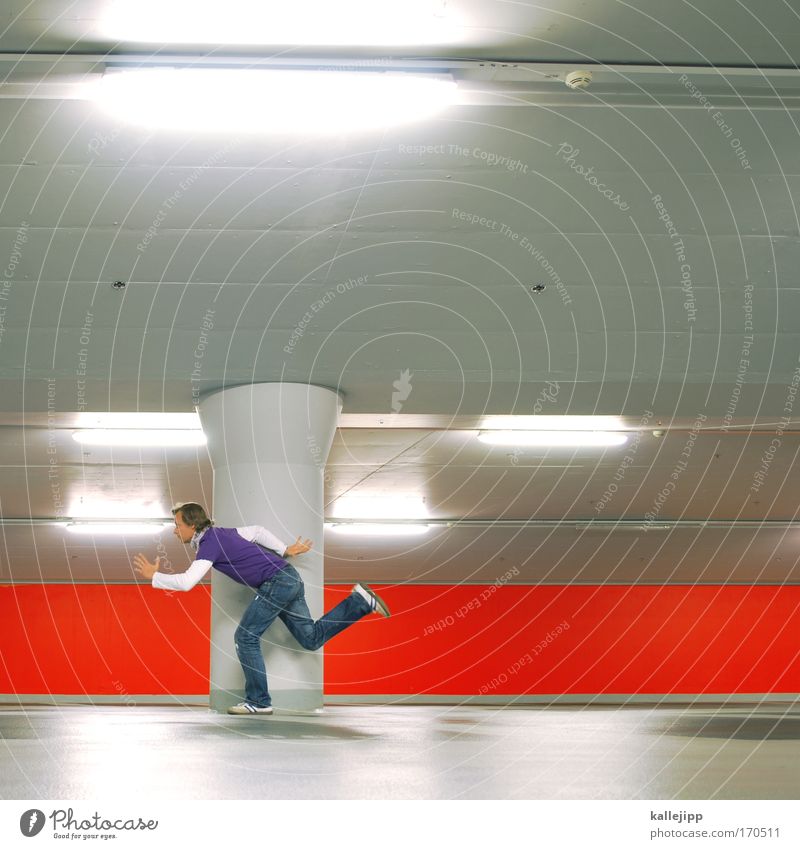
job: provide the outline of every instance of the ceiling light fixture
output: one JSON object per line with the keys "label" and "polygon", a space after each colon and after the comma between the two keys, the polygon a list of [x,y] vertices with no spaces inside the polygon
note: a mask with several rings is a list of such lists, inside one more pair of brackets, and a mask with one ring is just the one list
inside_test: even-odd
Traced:
{"label": "ceiling light fixture", "polygon": [[388,495],[375,494],[367,496],[344,496],[337,499],[333,506],[333,514],[335,519],[395,520],[425,520],[428,516],[428,511],[424,501],[420,496],[412,495]]}
{"label": "ceiling light fixture", "polygon": [[412,536],[421,535],[429,532],[430,528],[427,524],[379,523],[326,523],[325,527],[337,533],[362,536]]}
{"label": "ceiling light fixture", "polygon": [[557,447],[584,447],[617,446],[627,442],[627,435],[623,433],[598,431],[537,431],[513,430],[511,431],[486,431],[479,433],[478,437],[482,442],[493,445],[514,446]]}
{"label": "ceiling light fixture", "polygon": [[203,431],[194,429],[182,429],[178,430],[162,429],[123,429],[92,429],[75,431],[72,435],[76,442],[87,445],[134,447],[192,447],[205,445],[207,441]]}
{"label": "ceiling light fixture", "polygon": [[139,535],[152,535],[161,533],[172,525],[162,522],[123,522],[71,522],[65,526],[68,532],[80,535],[114,535],[118,536]]}
{"label": "ceiling light fixture", "polygon": [[198,413],[133,412],[82,412],[76,414],[75,425],[78,429],[113,428],[140,429],[147,429],[202,430]]}
{"label": "ceiling light fixture", "polygon": [[189,132],[311,133],[316,134],[338,133],[379,128],[428,118],[459,100],[458,85],[447,74],[356,71],[263,70],[224,68],[171,67],[128,70],[109,69],[97,83],[87,87],[86,94],[117,120],[152,128]]}
{"label": "ceiling light fixture", "polygon": [[[628,429],[623,419],[617,416],[603,415],[498,415],[485,417],[480,421],[479,430],[532,431],[536,430],[555,431],[573,430],[584,431],[623,431]],[[546,395],[552,390],[545,390],[541,397],[555,398],[554,394]]]}

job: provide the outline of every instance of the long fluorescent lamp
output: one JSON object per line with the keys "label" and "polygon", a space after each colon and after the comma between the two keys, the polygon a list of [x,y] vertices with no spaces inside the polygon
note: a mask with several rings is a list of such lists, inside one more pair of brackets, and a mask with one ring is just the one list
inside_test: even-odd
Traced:
{"label": "long fluorescent lamp", "polygon": [[470,30],[464,30],[461,16],[453,4],[440,0],[305,0],[288,3],[282,0],[172,0],[112,0],[100,21],[100,34],[115,41],[184,44],[348,45],[356,46],[446,44],[471,35]]}
{"label": "long fluorescent lamp", "polygon": [[385,72],[229,69],[182,67],[109,71],[86,89],[87,95],[117,120],[156,129],[169,129],[184,132],[220,132],[290,133],[305,132],[314,134],[341,133],[383,127],[428,118],[458,100],[458,85],[446,75]]}
{"label": "long fluorescent lamp", "polygon": [[202,430],[198,413],[138,412],[81,412],[76,414],[74,422],[75,427],[79,429],[111,429],[118,428],[139,430],[143,429]]}
{"label": "long fluorescent lamp", "polygon": [[414,536],[428,533],[430,529],[428,525],[418,524],[384,523],[326,523],[325,527],[331,529],[334,533],[363,536]]}
{"label": "long fluorescent lamp", "polygon": [[206,445],[206,435],[201,430],[191,429],[172,430],[168,429],[87,429],[73,432],[72,436],[75,441],[82,444],[93,445],[137,447],[188,447]]}
{"label": "long fluorescent lamp", "polygon": [[85,535],[114,535],[118,536],[139,535],[152,535],[162,532],[171,525],[161,522],[146,523],[142,522],[74,522],[66,525],[67,531],[74,534]]}
{"label": "long fluorescent lamp", "polygon": [[421,496],[413,495],[390,495],[374,494],[367,496],[343,496],[337,499],[333,506],[333,518],[338,519],[375,520],[425,520],[428,516],[428,510]]}
{"label": "long fluorescent lamp", "polygon": [[478,426],[480,430],[529,431],[537,430],[554,431],[574,430],[581,431],[623,431],[627,428],[624,421],[620,416],[598,415],[496,415],[484,417]]}
{"label": "long fluorescent lamp", "polygon": [[570,447],[614,446],[626,443],[628,437],[625,433],[596,431],[535,431],[514,430],[510,431],[485,431],[480,433],[478,438],[483,442],[488,444],[508,446]]}

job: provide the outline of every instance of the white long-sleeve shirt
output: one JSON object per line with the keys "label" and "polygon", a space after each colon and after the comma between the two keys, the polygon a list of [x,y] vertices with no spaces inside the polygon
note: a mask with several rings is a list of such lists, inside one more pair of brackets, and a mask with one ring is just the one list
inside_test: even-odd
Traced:
{"label": "white long-sleeve shirt", "polygon": [[[152,580],[152,586],[159,589],[183,591],[189,591],[205,576],[213,564],[211,560],[195,559],[184,573],[174,574],[154,573]],[[246,526],[236,528],[237,533],[248,541],[257,543],[281,555],[285,555],[287,546],[273,534],[262,526]]]}

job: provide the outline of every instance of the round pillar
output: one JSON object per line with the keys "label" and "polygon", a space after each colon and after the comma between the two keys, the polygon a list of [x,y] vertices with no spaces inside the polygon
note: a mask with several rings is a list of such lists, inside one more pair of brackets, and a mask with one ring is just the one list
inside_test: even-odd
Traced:
{"label": "round pillar", "polygon": [[[264,526],[289,546],[299,537],[312,539],[312,551],[289,560],[303,577],[310,614],[316,619],[323,614],[323,592],[324,468],[342,406],[340,395],[330,389],[305,384],[263,383],[218,390],[201,399],[197,409],[207,440],[213,471],[213,503],[210,515],[219,527]],[[212,569],[212,601],[210,691],[211,709],[221,711],[244,698],[244,676],[234,647],[234,633],[245,608],[255,596],[253,590]],[[273,706],[300,711],[317,711],[322,709],[322,649],[311,653],[300,647],[278,619],[261,638]]]}

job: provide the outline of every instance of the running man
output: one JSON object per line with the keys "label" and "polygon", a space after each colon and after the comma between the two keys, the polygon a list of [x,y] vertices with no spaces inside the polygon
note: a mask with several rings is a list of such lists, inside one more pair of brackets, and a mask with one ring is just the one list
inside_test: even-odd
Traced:
{"label": "running man", "polygon": [[365,583],[357,583],[349,595],[317,621],[312,620],[305,599],[304,584],[296,569],[284,559],[311,550],[312,541],[299,538],[288,547],[265,528],[257,525],[237,528],[216,527],[200,504],[189,502],[172,509],[175,525],[174,534],[182,543],[191,545],[196,553],[196,559],[183,574],[166,574],[159,572],[161,556],[153,564],[140,553],[133,558],[136,571],[158,589],[188,591],[194,587],[212,566],[238,582],[256,590],[256,596],[246,609],[234,636],[236,651],[244,672],[246,700],[228,709],[230,715],[260,715],[273,714],[260,638],[276,618],[280,618],[297,641],[307,650],[316,650],[338,633],[373,611],[387,618],[391,614],[385,603]]}

